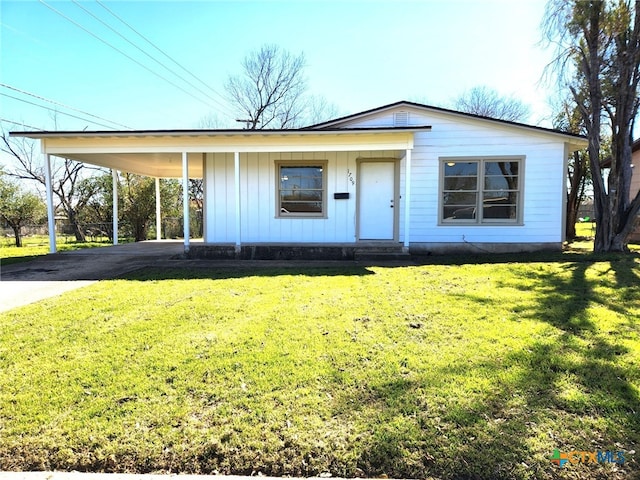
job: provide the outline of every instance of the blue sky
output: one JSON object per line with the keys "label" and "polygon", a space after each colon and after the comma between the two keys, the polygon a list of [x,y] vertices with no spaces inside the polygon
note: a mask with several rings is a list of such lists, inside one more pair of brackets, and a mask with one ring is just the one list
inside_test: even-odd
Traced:
{"label": "blue sky", "polygon": [[[245,54],[269,42],[296,54],[304,51],[309,93],[322,96],[339,108],[341,114],[354,113],[401,100],[409,100],[450,107],[453,99],[474,86],[484,85],[529,104],[533,111],[528,123],[550,127],[552,87],[540,83],[544,68],[552,59],[553,52],[538,45],[545,2],[540,0],[308,1],[117,1],[101,0],[103,4],[221,95],[228,75],[238,73]],[[82,6],[213,97],[215,102],[162,68],[71,1],[0,0],[0,83],[10,86],[137,129],[195,128],[206,115],[216,114],[221,121],[236,118],[231,106],[142,40],[94,0],[80,1]],[[88,120],[103,121],[63,108],[57,110],[86,118],[76,119],[59,113],[54,120],[52,112],[6,96],[16,97],[56,109],[55,105],[0,86],[0,118],[44,129],[106,129]],[[61,16],[67,16],[100,38],[192,93],[198,100],[161,79]],[[2,124],[6,129],[21,129],[15,125]]]}

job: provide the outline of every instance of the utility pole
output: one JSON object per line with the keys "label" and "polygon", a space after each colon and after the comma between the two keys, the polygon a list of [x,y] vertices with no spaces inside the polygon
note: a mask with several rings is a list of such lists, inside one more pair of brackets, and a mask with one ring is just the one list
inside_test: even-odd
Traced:
{"label": "utility pole", "polygon": [[[245,129],[249,129],[249,125],[253,123],[254,123],[254,121],[250,119],[236,119],[236,122],[245,123]],[[255,124],[260,123],[259,121],[255,121]]]}

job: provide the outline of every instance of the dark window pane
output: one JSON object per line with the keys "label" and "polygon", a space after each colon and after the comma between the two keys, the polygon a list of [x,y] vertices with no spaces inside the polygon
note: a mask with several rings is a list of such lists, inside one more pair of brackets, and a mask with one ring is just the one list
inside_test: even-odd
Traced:
{"label": "dark window pane", "polygon": [[280,168],[281,188],[284,189],[307,189],[322,188],[322,181],[323,169],[321,166],[295,167],[283,166]]}
{"label": "dark window pane", "polygon": [[502,204],[498,203],[494,204],[489,204],[485,203],[483,209],[483,219],[506,219],[515,220],[517,217],[517,210],[516,205]]}
{"label": "dark window pane", "polygon": [[477,176],[478,170],[478,162],[456,162],[452,161],[445,163],[445,169],[444,173],[445,177],[456,176]]}
{"label": "dark window pane", "polygon": [[464,206],[446,206],[446,204],[443,208],[443,219],[447,220],[454,219],[476,219],[476,205]]}
{"label": "dark window pane", "polygon": [[516,190],[518,187],[518,177],[508,176],[485,176],[485,184],[484,186],[485,190]]}
{"label": "dark window pane", "polygon": [[316,190],[281,190],[281,200],[284,201],[290,200],[305,201],[322,201],[322,191]]}
{"label": "dark window pane", "polygon": [[498,190],[502,189],[509,190],[514,190],[518,188],[518,162],[485,162],[485,190]]}
{"label": "dark window pane", "polygon": [[477,193],[449,192],[445,192],[443,197],[444,205],[476,205],[477,201]]}
{"label": "dark window pane", "polygon": [[281,213],[322,213],[322,202],[297,202],[283,201],[281,204]]}
{"label": "dark window pane", "polygon": [[514,176],[518,175],[519,162],[515,161],[511,162],[485,162],[485,175],[493,175]]}
{"label": "dark window pane", "polygon": [[444,190],[477,190],[477,177],[445,177],[444,182]]}

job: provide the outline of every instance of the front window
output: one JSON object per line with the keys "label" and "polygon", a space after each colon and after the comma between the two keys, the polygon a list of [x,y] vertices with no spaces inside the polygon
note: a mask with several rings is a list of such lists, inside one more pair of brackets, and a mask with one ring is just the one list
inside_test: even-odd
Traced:
{"label": "front window", "polygon": [[277,170],[278,174],[277,207],[278,211],[277,216],[282,217],[324,217],[326,205],[326,162],[315,162],[313,163],[277,163]]}
{"label": "front window", "polygon": [[441,202],[441,219],[443,223],[485,224],[506,223],[516,223],[520,221],[521,215],[521,168],[522,160],[513,158],[505,159],[484,158],[476,159],[458,159],[452,158],[442,160],[443,176]]}

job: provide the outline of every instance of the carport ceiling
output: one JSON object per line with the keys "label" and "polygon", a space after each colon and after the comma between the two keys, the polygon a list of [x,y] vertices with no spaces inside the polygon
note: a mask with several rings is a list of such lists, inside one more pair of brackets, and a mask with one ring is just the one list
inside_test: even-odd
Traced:
{"label": "carport ceiling", "polygon": [[[89,164],[141,175],[163,178],[182,178],[182,154],[173,152],[164,153],[156,152],[154,153],[58,153],[54,155]],[[188,153],[189,178],[201,178],[203,173],[203,153]]]}

